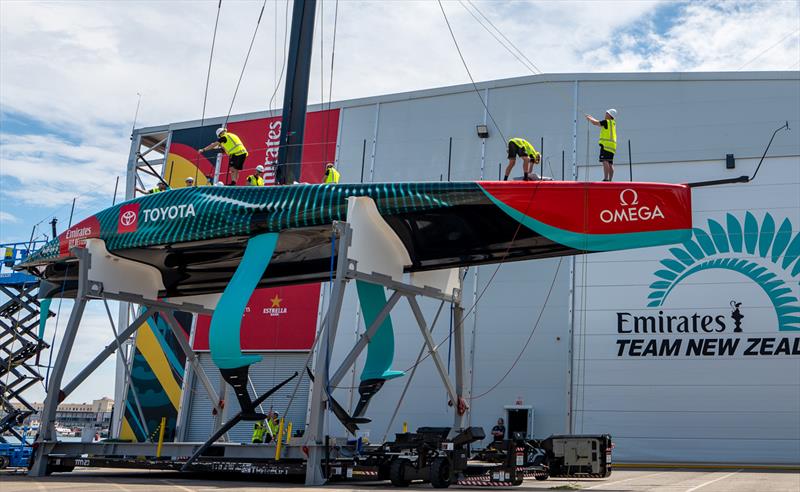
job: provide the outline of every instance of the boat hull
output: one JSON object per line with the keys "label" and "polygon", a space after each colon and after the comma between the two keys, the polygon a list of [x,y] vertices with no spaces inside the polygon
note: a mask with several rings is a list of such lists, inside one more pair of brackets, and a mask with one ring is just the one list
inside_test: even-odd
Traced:
{"label": "boat hull", "polygon": [[70,228],[27,259],[22,267],[68,293],[77,279],[76,261],[71,250],[91,238],[101,238],[111,254],[155,267],[161,273],[165,290],[159,294],[170,297],[222,292],[230,280],[251,237],[268,232],[279,232],[279,239],[259,287],[328,280],[332,272],[331,223],[346,220],[348,196],[372,198],[382,218],[402,242],[412,260],[404,269],[411,272],[670,244],[684,241],[691,236],[691,193],[687,186],[652,183],[535,182],[391,183],[287,186],[283,187],[211,187],[185,188],[142,197],[108,208]]}

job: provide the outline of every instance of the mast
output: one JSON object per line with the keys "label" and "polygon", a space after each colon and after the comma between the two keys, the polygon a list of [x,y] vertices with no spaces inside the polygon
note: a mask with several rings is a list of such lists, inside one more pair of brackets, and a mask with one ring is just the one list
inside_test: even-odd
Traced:
{"label": "mast", "polygon": [[300,180],[303,143],[307,104],[313,41],[314,20],[317,0],[294,0],[291,35],[287,65],[287,75],[284,98],[280,142],[276,176],[278,184],[290,184]]}

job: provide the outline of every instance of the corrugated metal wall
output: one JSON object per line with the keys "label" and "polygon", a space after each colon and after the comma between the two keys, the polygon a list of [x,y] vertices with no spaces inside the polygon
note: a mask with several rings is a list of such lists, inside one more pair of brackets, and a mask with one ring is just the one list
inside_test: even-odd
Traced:
{"label": "corrugated metal wall", "polygon": [[[265,392],[297,371],[302,374],[307,353],[267,353],[262,355],[262,361],[250,367],[250,376],[252,383],[259,395]],[[186,420],[186,442],[202,442],[209,438],[213,431],[214,417],[211,412],[212,407],[198,378],[193,378],[192,387],[193,396],[190,402],[188,418]],[[285,413],[289,399],[295,387],[296,379],[279,390],[261,406],[265,412],[272,408],[293,423],[293,429],[303,429],[305,425],[308,397],[309,382],[306,375],[301,383],[291,408]],[[231,442],[250,442],[252,437],[253,422],[242,422],[234,427],[228,434]],[[202,367],[216,389],[220,386],[220,374],[208,353],[202,353],[198,355]],[[240,408],[234,394],[229,389],[225,407],[225,421],[239,412]]]}

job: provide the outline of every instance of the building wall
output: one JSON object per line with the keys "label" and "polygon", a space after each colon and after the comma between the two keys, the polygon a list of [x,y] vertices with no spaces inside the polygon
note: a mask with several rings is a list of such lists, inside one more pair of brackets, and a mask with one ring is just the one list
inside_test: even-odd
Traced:
{"label": "building wall", "polygon": [[[651,248],[646,250],[470,268],[464,283],[466,347],[473,368],[471,424],[490,427],[506,406],[521,400],[535,410],[533,434],[538,438],[561,432],[608,432],[615,436],[617,456],[628,461],[718,461],[799,462],[800,444],[796,416],[800,411],[799,356],[761,357],[644,358],[616,356],[616,312],[648,311],[649,286],[670,248]],[[586,122],[584,112],[599,118],[609,106],[618,109],[617,181],[629,179],[628,160],[633,159],[633,177],[642,181],[686,182],[751,174],[774,129],[787,120],[794,130],[800,127],[800,72],[744,73],[600,74],[558,74],[488,82],[477,85],[492,116],[469,85],[334,103],[342,111],[336,161],[344,182],[496,179],[505,161],[505,139],[521,135],[543,149],[544,175],[597,181],[602,175],[597,162],[597,129]],[[694,190],[696,228],[708,229],[707,218],[724,224],[728,211],[743,223],[749,210],[761,228],[768,212],[779,226],[788,218],[793,235],[799,230],[800,143],[795,130],[778,134],[755,183]],[[452,420],[446,394],[429,358],[417,367],[410,390],[391,421],[408,376],[387,382],[369,408],[367,429],[373,442],[400,430],[404,420],[412,427],[449,424]],[[745,328],[736,337],[779,332],[763,294],[730,272],[717,270],[699,274],[669,295],[670,309],[730,315],[729,300],[742,298]],[[412,369],[422,341],[409,309],[402,302],[393,315],[397,343],[394,369]],[[347,292],[333,359],[340,360],[364,328],[353,291]],[[362,360],[334,393],[345,408],[352,407]],[[445,309],[433,333],[437,343],[446,340],[451,315]],[[800,297],[795,276],[783,268],[780,278],[790,284],[793,296]],[[475,125],[487,122],[491,137],[478,139]],[[439,303],[423,302],[423,309],[430,323]],[[736,156],[736,170],[725,170],[724,159],[729,152]],[[447,359],[449,344],[445,341],[439,351]],[[250,114],[231,119],[252,119],[266,114]],[[343,432],[332,420],[332,435]],[[190,121],[172,127],[193,126]]]}
{"label": "building wall", "polygon": [[[693,200],[696,249],[664,247],[577,257],[575,351],[573,387],[574,431],[578,433],[610,432],[614,437],[617,459],[628,461],[704,461],[774,463],[800,463],[800,276],[800,157],[766,159],[754,183],[694,189]],[[693,163],[678,162],[636,167],[635,172],[648,181],[650,176],[701,179],[725,173],[719,160]],[[737,173],[752,173],[758,159],[737,160]],[[735,303],[739,303],[740,325],[736,328]]]}

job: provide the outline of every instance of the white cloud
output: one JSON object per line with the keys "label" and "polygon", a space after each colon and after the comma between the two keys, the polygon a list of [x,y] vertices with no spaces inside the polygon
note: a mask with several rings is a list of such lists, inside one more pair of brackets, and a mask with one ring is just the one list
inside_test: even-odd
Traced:
{"label": "white cloud", "polygon": [[19,218],[15,216],[10,213],[4,211],[0,211],[0,223],[17,223],[21,220]]}
{"label": "white cloud", "polygon": [[[793,1],[769,2],[695,2],[687,4],[677,14],[671,26],[662,34],[658,34],[652,14],[636,31],[622,32],[617,42],[610,40],[597,48],[583,54],[583,60],[610,58],[607,65],[618,71],[721,71],[736,70],[745,65],[745,70],[788,70],[800,57],[800,3]],[[614,47],[620,50],[615,55],[609,56]]]}

